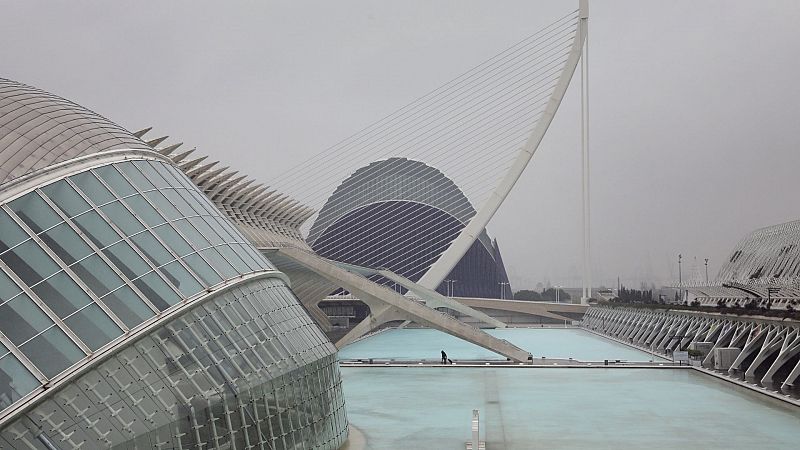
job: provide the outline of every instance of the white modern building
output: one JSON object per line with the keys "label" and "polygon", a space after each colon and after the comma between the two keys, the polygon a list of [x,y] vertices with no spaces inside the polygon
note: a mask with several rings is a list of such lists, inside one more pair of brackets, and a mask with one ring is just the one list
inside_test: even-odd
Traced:
{"label": "white modern building", "polygon": [[13,81],[0,79],[0,449],[272,449],[339,448],[347,438],[347,423],[335,348],[311,319],[288,286],[288,278],[263,256],[172,159],[153,149],[160,141],[147,141],[73,102]]}

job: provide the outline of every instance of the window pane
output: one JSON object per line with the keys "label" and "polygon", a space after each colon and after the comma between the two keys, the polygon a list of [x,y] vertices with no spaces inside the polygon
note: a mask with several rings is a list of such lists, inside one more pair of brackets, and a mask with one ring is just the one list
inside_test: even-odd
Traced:
{"label": "window pane", "polygon": [[0,304],[10,299],[22,291],[7,274],[0,269]]}
{"label": "window pane", "polygon": [[196,209],[204,208],[206,212],[212,215],[215,215],[220,213],[216,206],[211,203],[210,200],[195,189],[184,191],[184,192],[190,194],[188,195],[194,199],[193,205],[197,205]]}
{"label": "window pane", "polygon": [[93,301],[66,273],[62,271],[39,284],[32,289],[39,298],[61,318],[70,314]]}
{"label": "window pane", "polygon": [[100,297],[124,284],[123,281],[98,255],[94,254],[71,267],[84,283],[99,297]]}
{"label": "window pane", "polygon": [[61,224],[43,233],[40,237],[59,258],[66,263],[70,264],[92,253],[91,247],[67,224]]}
{"label": "window pane", "polygon": [[23,293],[1,306],[0,307],[0,329],[14,344],[18,345],[43,330],[52,325],[53,323],[27,295]]}
{"label": "window pane", "polygon": [[236,269],[240,273],[247,273],[251,272],[251,268],[245,263],[243,259],[239,257],[233,249],[229,245],[221,246],[216,248]]}
{"label": "window pane", "polygon": [[90,172],[83,172],[69,178],[95,205],[101,205],[113,200],[114,200],[114,197],[108,189]]}
{"label": "window pane", "polygon": [[123,201],[127,202],[133,212],[141,219],[152,228],[165,222],[164,218],[139,194],[127,198]]}
{"label": "window pane", "polygon": [[212,245],[216,245],[224,243],[224,241],[216,231],[215,232],[202,217],[196,217],[189,219],[190,221],[204,237],[210,241]]}
{"label": "window pane", "polygon": [[187,219],[182,219],[173,223],[179,231],[187,238],[194,248],[199,249],[204,248],[210,245],[209,241],[198,232],[195,227],[191,225]]}
{"label": "window pane", "polygon": [[53,202],[57,206],[69,217],[75,216],[90,209],[90,205],[80,196],[74,188],[64,181],[60,181],[49,185],[41,189]]}
{"label": "window pane", "polygon": [[0,360],[0,410],[1,410],[39,386],[39,382],[20,362],[14,355],[7,355]]}
{"label": "window pane", "polygon": [[29,287],[56,272],[60,269],[51,258],[40,248],[38,244],[32,241],[28,241],[2,255],[2,259]]}
{"label": "window pane", "polygon": [[21,242],[29,237],[10,217],[5,211],[0,210],[0,252],[6,251],[9,248]]}
{"label": "window pane", "polygon": [[198,214],[184,199],[175,189],[166,189],[161,192],[179,209],[183,216],[190,216]]}
{"label": "window pane", "polygon": [[94,211],[90,211],[75,218],[74,221],[84,234],[86,234],[98,247],[103,248],[120,240],[121,239],[117,232],[98,214]]}
{"label": "window pane", "polygon": [[149,232],[145,232],[131,237],[131,239],[134,243],[141,251],[154,265],[159,266],[167,263],[175,259],[159,241]]}
{"label": "window pane", "polygon": [[68,337],[63,331],[56,327],[52,327],[23,346],[20,349],[47,377],[51,378],[60,373],[70,366],[84,357],[86,355]]}
{"label": "window pane", "polygon": [[137,187],[139,191],[145,191],[154,189],[153,184],[144,177],[139,170],[135,168],[131,162],[126,162],[126,163],[117,165],[117,168],[121,170],[133,183]]}
{"label": "window pane", "polygon": [[38,233],[55,225],[63,221],[52,209],[36,192],[32,192],[8,204],[10,208],[16,213],[18,217],[30,227],[34,232]]}
{"label": "window pane", "polygon": [[122,241],[107,248],[103,252],[112,262],[124,274],[130,279],[136,278],[152,270],[152,268],[147,264],[143,258],[139,256],[127,242]]}
{"label": "window pane", "polygon": [[143,225],[123,205],[121,202],[117,201],[106,205],[100,208],[105,215],[119,228],[124,232],[126,236],[130,236],[145,229]]}
{"label": "window pane", "polygon": [[235,242],[242,242],[242,239],[236,233],[232,233],[232,231],[229,224],[225,224],[226,220],[220,217],[205,216],[204,218],[226,242],[230,243]]}
{"label": "window pane", "polygon": [[165,310],[170,306],[178,303],[181,300],[177,293],[166,284],[157,273],[152,272],[134,281],[134,283],[137,287],[147,298],[151,302],[161,311]]}
{"label": "window pane", "polygon": [[184,256],[194,251],[189,245],[170,224],[164,224],[154,229],[155,232],[168,247],[180,257]]}
{"label": "window pane", "polygon": [[122,334],[122,330],[118,327],[98,305],[92,304],[65,320],[65,324],[78,335],[79,338],[92,350],[96,350],[116,337]]}
{"label": "window pane", "polygon": [[152,191],[145,194],[145,195],[168,220],[174,220],[185,216],[177,210],[167,199],[164,195],[157,191]]}
{"label": "window pane", "polygon": [[189,189],[196,189],[196,187],[186,175],[179,169],[171,165],[165,165],[168,171],[172,173],[173,177],[180,182],[180,184]]}
{"label": "window pane", "polygon": [[204,258],[211,263],[214,268],[220,273],[222,274],[225,279],[229,279],[239,275],[238,271],[228,262],[226,261],[216,249],[212,248],[200,252]]}
{"label": "window pane", "polygon": [[214,285],[222,281],[221,277],[196,253],[184,258],[187,264],[202,280],[206,286]]}
{"label": "window pane", "polygon": [[157,171],[151,166],[149,161],[138,160],[133,162],[133,163],[152,184],[157,188],[164,188],[170,186]]}
{"label": "window pane", "polygon": [[124,197],[132,194],[136,192],[135,188],[111,165],[107,165],[93,170],[107,184],[108,184],[118,197]]}
{"label": "window pane", "polygon": [[123,286],[107,295],[101,299],[123,322],[127,327],[132,328],[156,314],[146,305],[132,289],[127,286]]}
{"label": "window pane", "polygon": [[180,190],[177,190],[177,192],[186,203],[191,206],[195,213],[190,215],[207,214],[208,212],[205,207],[196,200],[192,194],[192,191],[184,189]]}
{"label": "window pane", "polygon": [[179,262],[176,261],[169,264],[160,269],[163,275],[187,297],[195,294],[203,289],[201,285],[197,281]]}

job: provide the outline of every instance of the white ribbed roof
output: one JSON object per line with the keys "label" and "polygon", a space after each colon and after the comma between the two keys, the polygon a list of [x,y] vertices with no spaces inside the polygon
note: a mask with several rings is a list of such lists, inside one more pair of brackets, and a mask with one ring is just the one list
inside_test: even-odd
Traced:
{"label": "white ribbed roof", "polygon": [[80,156],[116,149],[131,149],[152,150],[146,143],[128,131],[105,118],[75,103],[39,89],[0,77],[0,185],[33,171]]}

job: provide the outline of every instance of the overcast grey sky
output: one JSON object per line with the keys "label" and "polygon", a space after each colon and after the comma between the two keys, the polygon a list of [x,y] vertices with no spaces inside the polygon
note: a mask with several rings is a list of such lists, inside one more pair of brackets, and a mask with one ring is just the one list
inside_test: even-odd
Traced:
{"label": "overcast grey sky", "polygon": [[[0,75],[48,90],[90,108],[131,130],[153,125],[158,134],[168,134],[269,184],[270,177],[296,164],[575,9],[577,1],[460,1],[225,2],[4,2],[0,42]],[[628,284],[677,278],[677,253],[686,256],[685,277],[694,258],[709,258],[712,278],[736,242],[754,228],[800,218],[794,194],[800,191],[798,131],[800,104],[798,73],[800,1],[600,1],[590,1],[591,126],[594,280],[609,285],[619,276]],[[534,160],[488,229],[498,239],[515,289],[530,287],[548,278],[553,284],[579,285],[580,257],[579,98],[572,87]]]}

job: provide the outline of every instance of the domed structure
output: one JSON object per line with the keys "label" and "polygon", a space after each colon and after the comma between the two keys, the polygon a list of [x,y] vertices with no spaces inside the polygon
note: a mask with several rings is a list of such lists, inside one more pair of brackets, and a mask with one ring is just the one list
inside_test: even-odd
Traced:
{"label": "domed structure", "polygon": [[146,142],[115,124],[67,100],[9,80],[0,80],[0,387],[0,448],[60,449],[229,448],[339,448],[347,437],[347,423],[335,348],[309,317],[288,287],[286,276],[274,267],[171,160],[153,148],[160,140]]}
{"label": "domed structure", "polygon": [[[374,162],[357,170],[338,187],[324,205],[309,232],[308,242],[319,255],[336,261],[372,268],[386,268],[416,282],[439,257],[474,215],[475,211],[470,202],[454,182],[437,169],[422,162],[403,158],[390,158]],[[484,229],[446,279],[455,281],[449,293],[445,282],[437,288],[441,293],[465,297],[497,298],[501,296],[501,283],[509,283],[496,241],[492,241]],[[510,285],[504,291],[510,293]]]}

